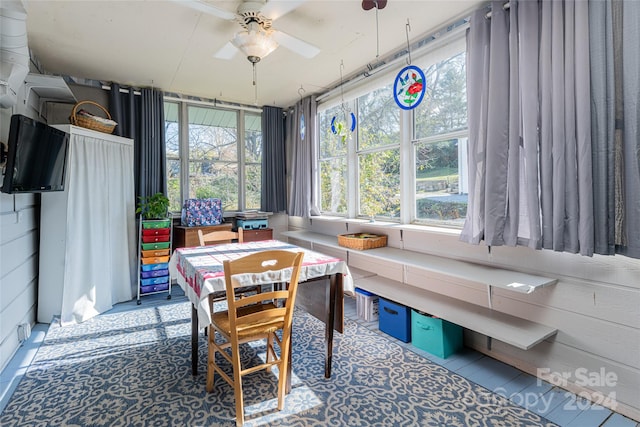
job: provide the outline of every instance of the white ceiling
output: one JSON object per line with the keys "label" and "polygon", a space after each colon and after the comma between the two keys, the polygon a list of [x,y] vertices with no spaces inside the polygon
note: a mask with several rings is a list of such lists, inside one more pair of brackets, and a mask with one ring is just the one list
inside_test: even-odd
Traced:
{"label": "white ceiling", "polygon": [[[29,47],[47,72],[140,87],[155,87],[165,91],[251,105],[271,105],[285,107],[292,105],[303,95],[323,93],[340,82],[341,64],[343,77],[363,72],[368,64],[375,64],[378,51],[381,57],[406,47],[406,23],[409,18],[410,27],[409,38],[413,42],[464,16],[483,2],[479,0],[388,0],[387,6],[378,12],[379,32],[376,32],[376,10],[363,11],[360,0],[297,0],[299,7],[273,21],[273,27],[314,45],[322,50],[315,58],[307,59],[281,46],[257,64],[257,103],[252,79],[252,66],[240,52],[231,61],[212,57],[242,27],[237,23],[197,11],[178,1],[156,0],[51,1],[25,0]],[[207,1],[219,8],[235,13],[241,1]],[[377,47],[377,33],[379,37],[379,51]]]}

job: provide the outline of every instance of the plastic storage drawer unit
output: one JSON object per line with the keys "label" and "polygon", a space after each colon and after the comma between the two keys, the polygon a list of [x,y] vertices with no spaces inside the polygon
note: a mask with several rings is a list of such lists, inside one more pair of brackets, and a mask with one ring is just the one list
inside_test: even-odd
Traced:
{"label": "plastic storage drawer unit", "polygon": [[443,359],[448,357],[463,347],[463,334],[462,327],[442,319],[433,317],[427,314],[412,310],[411,316],[412,330],[412,345],[428,352]]}
{"label": "plastic storage drawer unit", "polygon": [[356,309],[358,318],[359,318],[365,321],[376,321],[379,317],[379,297],[372,293],[356,287],[355,291],[356,293]]}
{"label": "plastic storage drawer unit", "polygon": [[408,342],[411,341],[411,319],[410,308],[400,304],[381,298],[379,299],[379,327],[380,331],[384,332],[404,342]]}

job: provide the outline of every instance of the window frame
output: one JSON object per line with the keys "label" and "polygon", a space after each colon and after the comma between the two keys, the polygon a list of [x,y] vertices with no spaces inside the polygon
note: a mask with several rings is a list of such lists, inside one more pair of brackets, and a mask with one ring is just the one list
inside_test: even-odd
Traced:
{"label": "window frame", "polygon": [[[262,108],[241,107],[233,105],[223,105],[219,102],[199,101],[165,96],[164,103],[178,104],[178,117],[179,151],[178,158],[180,166],[180,207],[188,197],[190,189],[189,175],[189,166],[191,162],[189,150],[189,107],[194,107],[233,111],[236,115],[236,131],[237,137],[236,142],[237,160],[231,163],[237,164],[238,170],[238,202],[236,207],[225,209],[225,217],[227,212],[232,216],[237,212],[246,210],[246,197],[245,148],[245,113],[261,116]],[[171,211],[175,216],[180,211]],[[170,159],[165,156],[165,162]],[[230,161],[219,161],[226,163]]]}
{"label": "window frame", "polygon": [[[468,122],[466,128],[421,138],[415,138],[416,126],[415,109],[400,111],[400,140],[395,144],[358,150],[359,119],[353,134],[349,139],[347,149],[346,194],[348,206],[346,219],[370,219],[366,216],[359,215],[360,197],[359,191],[360,181],[359,160],[361,155],[380,150],[388,150],[394,147],[400,149],[400,217],[375,217],[375,219],[385,222],[454,229],[460,230],[463,225],[452,221],[418,218],[416,191],[416,148],[419,144],[442,141],[450,137],[467,141],[469,135]],[[429,64],[435,64],[466,51],[465,34],[466,25],[458,26],[454,34],[449,34],[417,58],[416,64],[423,69],[428,68]],[[356,84],[346,92],[340,87],[340,95],[342,104],[351,103],[353,112],[358,112],[358,98],[388,85],[398,71],[394,66],[382,71],[373,79]],[[338,105],[335,93],[332,97],[327,94],[318,107],[318,124],[322,113]],[[318,182],[321,182],[320,165],[322,160],[319,153],[316,166]],[[321,210],[322,215],[333,216],[344,216],[343,214]],[[324,129],[318,129],[317,152],[321,153],[320,134]],[[458,154],[458,163],[465,161],[466,157]]]}

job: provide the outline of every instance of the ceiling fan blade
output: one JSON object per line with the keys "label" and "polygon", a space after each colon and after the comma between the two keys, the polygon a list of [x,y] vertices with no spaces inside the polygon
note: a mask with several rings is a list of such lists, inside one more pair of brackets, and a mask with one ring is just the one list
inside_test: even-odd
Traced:
{"label": "ceiling fan blade", "polygon": [[292,51],[306,58],[312,58],[316,56],[321,50],[315,46],[281,31],[273,30],[272,35],[274,39],[279,45],[283,46]]}
{"label": "ceiling fan blade", "polygon": [[171,0],[179,4],[185,6],[203,13],[215,16],[225,20],[233,20],[236,18],[236,14],[223,9],[217,7],[207,2],[200,0]]}
{"label": "ceiling fan blade", "polygon": [[231,42],[228,42],[212,56],[216,57],[214,58],[223,59],[232,59],[238,51],[238,50]]}
{"label": "ceiling fan blade", "polygon": [[273,21],[297,8],[308,0],[268,0],[264,7],[261,9],[261,13],[265,16],[269,18]]}

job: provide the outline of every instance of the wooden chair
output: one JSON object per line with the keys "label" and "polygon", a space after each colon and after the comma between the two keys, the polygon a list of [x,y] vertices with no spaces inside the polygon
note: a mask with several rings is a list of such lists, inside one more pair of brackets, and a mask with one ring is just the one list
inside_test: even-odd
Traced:
{"label": "wooden chair", "polygon": [[[213,312],[213,300],[210,299],[211,319],[209,334],[209,344],[206,388],[209,393],[213,390],[215,372],[234,387],[237,426],[242,426],[244,422],[244,413],[242,383],[242,376],[263,369],[271,370],[271,366],[278,365],[278,410],[283,409],[291,341],[292,318],[302,260],[304,253],[279,250],[258,252],[232,261],[224,261],[224,265],[228,311]],[[276,271],[292,268],[287,290],[276,290],[242,298],[237,298],[234,293],[233,276],[245,273],[258,274],[269,271]],[[252,367],[242,368],[240,354],[240,343],[266,339],[267,347],[266,362]],[[233,366],[233,378],[226,374],[221,367],[217,365],[215,360],[216,352],[220,352]],[[225,339],[223,343],[215,343],[215,330]],[[274,342],[280,347],[280,357],[275,353]],[[281,339],[274,332],[282,330]]]}
{"label": "wooden chair", "polygon": [[214,244],[219,244],[225,242],[230,242],[235,239],[242,243],[241,235],[239,233],[228,230],[224,230],[214,231],[204,234],[199,228],[198,233],[199,242],[200,246],[204,246]]}
{"label": "wooden chair", "polygon": [[[234,232],[229,230],[222,230],[214,231],[204,234],[199,228],[198,233],[199,242],[200,246],[212,245],[224,243],[228,243],[237,239],[241,244],[243,241],[243,233]],[[248,293],[254,293],[258,294],[262,292],[262,288],[261,284],[256,286],[250,286],[239,288],[235,290],[236,295],[244,296]],[[210,294],[214,301],[221,301],[226,299],[226,291],[221,291]]]}

